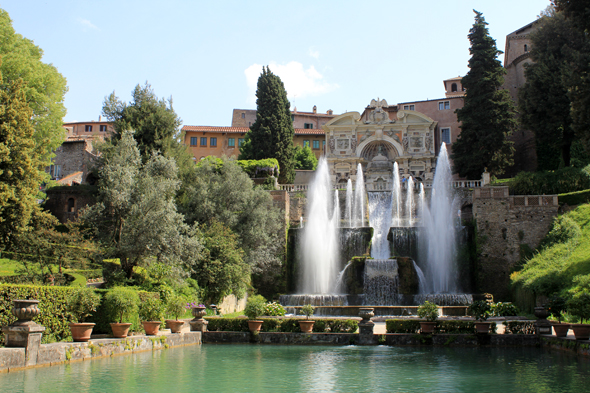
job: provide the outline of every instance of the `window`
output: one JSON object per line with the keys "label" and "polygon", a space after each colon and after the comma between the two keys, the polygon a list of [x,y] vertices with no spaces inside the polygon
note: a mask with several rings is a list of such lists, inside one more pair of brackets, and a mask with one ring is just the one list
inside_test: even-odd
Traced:
{"label": "window", "polygon": [[198,142],[198,138],[196,137],[191,137],[190,140],[190,146],[197,146]]}
{"label": "window", "polygon": [[303,143],[303,147],[310,147],[310,141],[308,140],[304,140]]}
{"label": "window", "polygon": [[453,83],[451,87],[451,91],[453,92],[457,92],[457,84],[455,83]]}
{"label": "window", "polygon": [[245,119],[245,113],[241,113],[241,118],[244,119]]}
{"label": "window", "polygon": [[210,147],[216,147],[217,145],[217,138],[215,137],[211,137],[210,140]]}
{"label": "window", "polygon": [[241,147],[244,142],[244,138],[238,138],[238,147]]}
{"label": "window", "polygon": [[50,174],[53,179],[59,179],[61,176],[61,165],[51,165],[50,168]]}
{"label": "window", "polygon": [[107,125],[100,125],[99,127],[99,131],[104,132],[108,131],[107,130]]}
{"label": "window", "polygon": [[304,129],[313,129],[313,123],[304,123]]}
{"label": "window", "polygon": [[92,125],[86,125],[85,128],[85,132],[92,132]]}
{"label": "window", "polygon": [[403,109],[406,110],[415,110],[415,105],[411,104],[413,105],[404,105]]}
{"label": "window", "polygon": [[451,109],[450,108],[450,102],[448,101],[442,101],[444,102],[439,102],[439,110]]}
{"label": "window", "polygon": [[527,53],[528,51],[528,46],[526,43],[524,46],[524,52]]}
{"label": "window", "polygon": [[228,141],[228,146],[231,147],[235,147],[235,138],[229,138]]}
{"label": "window", "polygon": [[69,198],[67,202],[67,212],[71,212],[71,213],[75,212],[75,202],[74,198]]}
{"label": "window", "polygon": [[441,133],[441,142],[446,144],[450,144],[451,142],[451,137],[450,133],[451,129],[449,128],[442,128],[440,129]]}
{"label": "window", "polygon": [[313,149],[319,149],[319,142],[321,141],[317,140],[314,140],[313,143]]}
{"label": "window", "polygon": [[205,137],[201,137],[200,140],[200,146],[202,146],[206,147],[207,145],[207,138]]}

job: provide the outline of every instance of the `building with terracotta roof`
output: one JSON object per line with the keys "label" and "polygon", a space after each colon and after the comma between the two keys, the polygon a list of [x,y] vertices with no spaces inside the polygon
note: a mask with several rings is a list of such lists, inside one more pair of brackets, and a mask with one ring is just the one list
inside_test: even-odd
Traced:
{"label": "building with terracotta roof", "polygon": [[81,137],[79,136],[98,138],[103,139],[107,137],[111,136],[114,131],[113,122],[106,121],[102,121],[102,117],[100,115],[97,121],[91,121],[73,122],[63,123],[63,127],[66,128],[68,137]]}

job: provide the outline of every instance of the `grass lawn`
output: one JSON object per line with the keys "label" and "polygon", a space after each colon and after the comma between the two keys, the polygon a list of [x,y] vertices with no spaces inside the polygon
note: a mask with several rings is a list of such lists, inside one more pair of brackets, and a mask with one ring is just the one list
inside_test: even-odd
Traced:
{"label": "grass lawn", "polygon": [[21,265],[18,261],[17,261],[5,258],[0,258],[0,276],[9,276],[16,275],[16,269],[22,266]]}

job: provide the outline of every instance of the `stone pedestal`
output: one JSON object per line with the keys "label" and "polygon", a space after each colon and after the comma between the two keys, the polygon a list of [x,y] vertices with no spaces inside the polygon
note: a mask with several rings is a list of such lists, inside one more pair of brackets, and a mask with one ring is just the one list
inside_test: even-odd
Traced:
{"label": "stone pedestal", "polygon": [[359,317],[363,318],[359,325],[359,345],[367,345],[374,344],[374,336],[373,332],[375,323],[369,319],[374,316],[374,308],[359,308]]}
{"label": "stone pedestal", "polygon": [[19,319],[11,325],[1,327],[2,331],[5,335],[5,347],[21,347],[25,348],[25,366],[36,365],[41,342],[42,334],[45,330],[44,327],[32,321],[33,318],[39,315],[38,300],[13,300],[13,305],[12,314]]}
{"label": "stone pedestal", "polygon": [[189,320],[190,327],[190,331],[193,331],[206,332],[207,330],[208,321],[205,320],[201,318],[202,319],[194,319],[190,321]]}
{"label": "stone pedestal", "polygon": [[535,323],[535,331],[537,335],[552,335],[552,324],[546,319],[549,315],[549,312],[543,307],[535,307],[534,312],[535,316],[539,318]]}

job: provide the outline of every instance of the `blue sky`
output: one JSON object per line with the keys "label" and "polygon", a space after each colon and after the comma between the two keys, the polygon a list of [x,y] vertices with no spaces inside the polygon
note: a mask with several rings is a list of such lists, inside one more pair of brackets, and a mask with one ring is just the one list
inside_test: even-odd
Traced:
{"label": "blue sky", "polygon": [[499,49],[504,49],[506,35],[531,22],[549,5],[549,0],[462,0],[432,1],[428,0],[364,2],[358,1],[168,1],[86,0],[62,1],[2,0],[0,4],[10,15],[16,32],[32,40],[44,50],[43,62],[53,63],[67,79],[69,90],[65,99],[67,114],[64,121],[98,120],[105,96],[114,91],[123,100],[128,101],[133,87],[149,81],[158,97],[173,98],[174,108],[186,125],[230,126],[232,109],[255,109],[255,86],[263,64],[268,66],[283,79],[292,105],[301,111],[310,111],[315,104],[321,113],[331,109],[336,113],[361,110],[374,98],[385,98],[389,103],[444,98],[443,80],[465,74],[468,70],[469,46],[467,35],[474,21],[473,9],[482,12]]}

